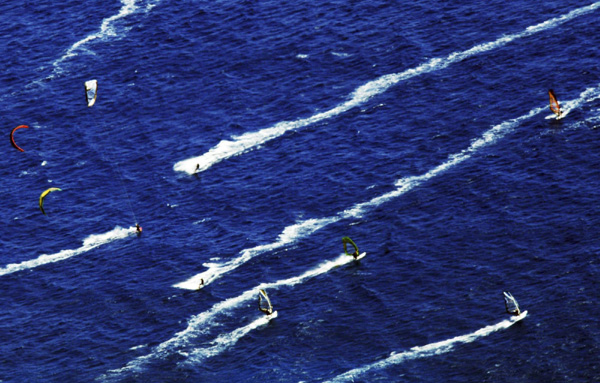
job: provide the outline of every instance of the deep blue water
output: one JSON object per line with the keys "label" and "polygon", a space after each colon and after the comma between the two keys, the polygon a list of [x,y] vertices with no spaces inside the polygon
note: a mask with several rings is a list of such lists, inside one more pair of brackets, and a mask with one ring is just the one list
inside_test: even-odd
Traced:
{"label": "deep blue water", "polygon": [[[3,207],[0,217],[0,382],[255,382],[388,381],[405,382],[600,382],[599,268],[600,184],[600,3],[580,1],[430,1],[189,1],[147,0],[42,2],[9,1],[0,5],[0,107],[5,140],[1,166]],[[510,290],[529,315],[513,325],[504,311],[501,291]],[[256,293],[262,286],[269,294],[279,316],[268,321],[256,308]],[[342,256],[342,236],[350,236],[368,256],[357,264]],[[559,120],[549,118],[547,89],[553,88],[569,114]],[[97,104],[87,108],[82,83],[93,78],[99,83]],[[45,198],[46,217],[38,209],[39,194],[50,186],[63,189]],[[10,146],[9,132],[21,123],[30,126],[14,133],[22,153]],[[201,276],[209,282],[201,291],[190,290]],[[136,221],[145,229],[140,237],[133,232]]]}

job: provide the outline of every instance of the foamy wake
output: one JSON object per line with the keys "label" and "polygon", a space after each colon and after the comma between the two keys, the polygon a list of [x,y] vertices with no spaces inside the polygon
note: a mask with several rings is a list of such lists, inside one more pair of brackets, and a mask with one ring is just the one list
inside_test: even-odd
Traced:
{"label": "foamy wake", "polygon": [[[493,143],[504,136],[525,121],[544,111],[549,110],[545,106],[531,110],[528,114],[506,121],[489,129],[479,138],[473,140],[470,146],[460,152],[450,155],[447,161],[421,175],[402,178],[396,181],[394,190],[363,203],[358,204],[331,217],[306,220],[285,228],[279,236],[278,240],[270,244],[258,246],[250,249],[242,250],[239,256],[227,262],[220,264],[216,263],[204,264],[209,269],[173,286],[177,288],[192,290],[198,289],[202,280],[205,286],[227,273],[235,269],[256,256],[285,246],[307,237],[316,231],[332,223],[337,222],[342,219],[353,218],[359,218],[366,212],[390,200],[402,195],[423,183],[471,157],[475,153],[482,148]],[[586,89],[577,99],[564,102],[565,107],[572,109],[577,108],[583,104],[600,98],[600,87]]]}
{"label": "foamy wake", "polygon": [[205,286],[216,280],[221,276],[233,270],[258,255],[270,251],[286,246],[294,242],[299,238],[305,238],[321,228],[339,220],[339,216],[330,218],[316,219],[309,219],[285,228],[276,242],[269,244],[257,246],[253,248],[242,250],[239,256],[227,262],[221,264],[215,263],[205,263],[204,266],[209,268],[207,270],[173,286],[173,287],[191,290],[197,290],[202,280]]}
{"label": "foamy wake", "polygon": [[237,343],[241,338],[251,331],[257,328],[265,325],[271,320],[276,317],[276,312],[273,314],[268,316],[264,314],[249,324],[243,327],[237,329],[232,332],[219,335],[215,340],[211,342],[212,346],[205,348],[195,348],[189,355],[186,364],[199,365],[207,359],[220,354]]}
{"label": "foamy wake", "polygon": [[32,268],[64,260],[91,250],[100,246],[136,234],[136,227],[131,227],[126,229],[118,226],[106,233],[100,234],[93,234],[84,239],[82,246],[76,249],[63,250],[54,254],[44,254],[35,259],[15,264],[10,264],[0,269],[0,276]]}
{"label": "foamy wake", "polygon": [[381,370],[386,368],[391,365],[399,364],[409,360],[437,355],[451,351],[456,345],[469,343],[498,331],[506,329],[527,316],[527,312],[523,312],[519,317],[505,320],[493,325],[487,326],[476,331],[465,335],[455,337],[447,340],[434,343],[423,346],[414,347],[407,351],[399,353],[392,353],[388,358],[368,365],[351,370],[336,377],[328,382],[339,382],[354,381],[370,370]]}
{"label": "foamy wake", "polygon": [[[89,43],[95,40],[103,40],[107,38],[113,38],[118,37],[119,31],[116,26],[116,23],[120,20],[134,13],[139,9],[137,0],[121,0],[122,6],[118,13],[103,20],[98,31],[89,35],[73,44],[66,52],[66,53],[52,64],[54,68],[52,75],[48,76],[51,78],[56,74],[62,72],[61,64],[72,57],[77,56],[79,51],[86,51],[92,53],[85,47]],[[143,10],[147,12],[149,11],[157,4],[158,0],[154,1],[147,1]]]}
{"label": "foamy wake", "polygon": [[480,44],[461,52],[455,52],[443,58],[434,58],[418,66],[399,73],[386,75],[362,85],[351,94],[349,100],[327,111],[316,114],[310,117],[293,121],[283,121],[273,126],[259,131],[246,133],[229,140],[223,140],[203,155],[176,162],[173,170],[191,174],[207,170],[213,165],[221,161],[248,151],[289,131],[298,129],[336,116],[364,103],[374,96],[382,93],[398,82],[427,73],[443,69],[450,65],[475,55],[487,52],[503,46],[515,40],[554,28],[570,20],[594,11],[600,7],[600,1],[590,5],[576,9],[566,14],[527,28],[522,32],[506,35],[494,41]]}
{"label": "foamy wake", "polygon": [[[146,355],[133,360],[124,367],[116,370],[108,371],[106,375],[100,377],[99,380],[109,380],[113,378],[117,378],[122,374],[131,371],[138,371],[143,365],[156,358],[163,357],[177,351],[181,348],[189,344],[191,340],[204,333],[208,332],[214,325],[213,320],[218,315],[222,315],[238,307],[248,301],[257,299],[258,289],[265,289],[278,288],[284,286],[291,286],[302,283],[306,280],[328,272],[334,268],[340,266],[353,262],[353,257],[345,255],[341,255],[333,260],[323,262],[316,267],[298,276],[285,279],[269,283],[262,283],[255,287],[244,292],[239,296],[227,299],[216,304],[210,309],[191,318],[188,322],[187,328],[177,333],[170,339],[155,347],[151,354]],[[248,327],[233,336],[227,341],[227,334],[222,338],[220,343],[206,355],[211,355],[210,352],[222,351],[222,347],[229,347],[228,342],[233,341],[238,335],[238,339],[253,328]],[[202,359],[202,351],[198,350],[196,356]]]}

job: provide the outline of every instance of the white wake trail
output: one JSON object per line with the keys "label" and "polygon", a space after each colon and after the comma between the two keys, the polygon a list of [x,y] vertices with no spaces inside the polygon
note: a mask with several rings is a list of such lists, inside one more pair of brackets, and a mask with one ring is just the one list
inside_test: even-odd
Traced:
{"label": "white wake trail", "polygon": [[594,11],[600,7],[600,1],[590,5],[576,9],[566,14],[529,27],[522,32],[506,35],[494,41],[480,44],[461,52],[455,52],[443,58],[434,58],[418,66],[399,73],[386,75],[362,85],[351,94],[349,100],[329,110],[319,113],[307,118],[280,122],[273,126],[258,131],[245,133],[230,140],[223,140],[203,155],[176,162],[173,168],[176,171],[186,172],[190,174],[205,171],[218,162],[243,153],[264,143],[280,136],[289,131],[298,129],[339,115],[366,102],[371,98],[386,91],[392,86],[402,81],[427,73],[443,69],[452,64],[478,54],[484,53],[503,46],[517,39],[523,38],[553,28],[578,17]]}
{"label": "white wake trail", "polygon": [[202,266],[208,267],[207,270],[173,286],[173,287],[191,290],[196,290],[200,288],[200,284],[203,283],[203,287],[209,284],[219,278],[223,275],[235,269],[260,254],[280,248],[293,243],[299,239],[306,237],[318,230],[340,219],[339,217],[329,217],[331,218],[313,219],[306,220],[291,226],[286,227],[279,236],[278,240],[270,244],[257,246],[253,248],[242,250],[239,256],[227,262],[221,264],[213,263],[207,263]]}
{"label": "white wake trail", "polygon": [[114,22],[127,16],[133,13],[137,10],[136,0],[122,0],[121,3],[123,4],[118,13],[103,20],[100,27],[100,30],[94,33],[89,35],[73,44],[66,52],[66,53],[52,64],[54,68],[53,73],[50,77],[53,77],[54,73],[61,73],[62,71],[60,64],[72,57],[77,56],[80,50],[84,49],[85,45],[91,41],[108,37],[113,37],[117,35],[114,28]]}
{"label": "white wake trail", "polygon": [[[188,344],[190,340],[207,331],[213,326],[213,319],[218,315],[222,315],[242,305],[244,303],[256,299],[259,289],[265,289],[278,288],[284,286],[292,286],[302,283],[306,280],[326,273],[335,268],[350,263],[354,261],[353,257],[344,254],[331,261],[326,261],[298,276],[293,277],[269,283],[262,283],[255,287],[244,292],[236,297],[230,298],[215,304],[212,308],[189,319],[187,328],[177,333],[170,339],[155,347],[152,353],[135,359],[129,362],[125,367],[115,370],[108,371],[106,375],[99,377],[101,381],[109,380],[129,371],[138,371],[143,365],[156,358],[167,355]],[[221,346],[227,343],[224,340]]]}
{"label": "white wake trail", "polygon": [[[61,64],[71,58],[78,55],[78,52],[83,51],[91,52],[85,47],[91,42],[95,40],[103,40],[107,38],[115,38],[119,36],[115,26],[116,22],[127,17],[128,16],[137,12],[140,8],[137,0],[121,0],[122,6],[117,14],[104,19],[103,19],[99,30],[74,43],[66,52],[66,53],[51,64],[54,66],[53,73],[47,78],[53,78],[57,74],[63,73],[62,72]],[[148,2],[143,9],[146,12],[150,11],[158,2],[158,0]]]}
{"label": "white wake trail", "polygon": [[203,362],[207,359],[220,354],[234,345],[244,336],[251,331],[259,327],[266,325],[271,320],[276,317],[275,313],[269,316],[263,315],[246,326],[239,328],[229,333],[225,333],[218,336],[215,340],[211,342],[212,346],[207,348],[196,348],[189,354],[188,359],[185,363],[195,365],[201,364]]}
{"label": "white wake trail", "polygon": [[40,266],[64,260],[86,252],[105,244],[134,235],[136,232],[136,227],[122,228],[118,226],[106,233],[100,234],[93,234],[84,239],[82,246],[76,249],[67,249],[54,254],[44,254],[35,259],[30,260],[15,264],[9,264],[4,267],[0,268],[0,276],[9,274],[20,271],[34,268]]}
{"label": "white wake trail", "polygon": [[487,336],[497,331],[506,329],[527,316],[526,310],[518,317],[505,320],[496,324],[487,326],[476,331],[465,335],[455,337],[447,340],[434,343],[423,346],[414,347],[407,351],[399,353],[392,353],[388,358],[368,365],[351,370],[336,377],[329,381],[333,383],[353,381],[367,372],[371,370],[381,370],[393,365],[402,363],[409,360],[437,355],[451,351],[456,345],[470,343],[475,341],[480,338]]}

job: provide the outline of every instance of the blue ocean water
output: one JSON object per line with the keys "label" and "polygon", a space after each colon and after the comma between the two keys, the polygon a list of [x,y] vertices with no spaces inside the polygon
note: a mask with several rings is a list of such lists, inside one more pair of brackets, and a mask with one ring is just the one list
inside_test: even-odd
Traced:
{"label": "blue ocean water", "polygon": [[[5,140],[1,170],[3,203],[0,231],[0,382],[255,382],[390,381],[397,382],[600,382],[598,358],[600,351],[598,241],[600,182],[600,30],[600,3],[573,1],[460,2],[422,1],[188,1],[146,0],[6,2],[0,5],[1,54],[0,103]],[[528,315],[512,322],[504,311],[502,291],[511,291]],[[255,306],[259,287],[267,290],[278,315],[267,319]],[[357,263],[343,254],[341,237],[349,235],[368,256]],[[553,88],[567,114],[560,120],[549,118],[548,93]],[[85,105],[83,82],[98,79],[98,100],[92,108]],[[46,217],[38,209],[39,194],[51,186],[63,189],[45,198]],[[14,133],[22,153],[10,146],[9,132],[21,123],[30,126]],[[134,234],[137,221],[145,228],[141,236]]]}

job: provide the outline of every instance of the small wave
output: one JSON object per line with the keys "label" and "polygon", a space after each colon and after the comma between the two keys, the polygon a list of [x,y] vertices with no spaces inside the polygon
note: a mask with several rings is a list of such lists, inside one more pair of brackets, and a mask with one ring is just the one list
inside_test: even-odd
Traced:
{"label": "small wave", "polygon": [[136,234],[136,227],[131,227],[126,229],[118,226],[106,233],[100,234],[93,234],[84,239],[82,246],[76,249],[67,249],[54,254],[44,254],[35,259],[15,264],[10,264],[0,269],[0,276],[5,275],[24,270],[33,268],[47,264],[64,260],[88,251],[100,246]]}
{"label": "small wave", "polygon": [[337,57],[339,57],[346,58],[351,56],[351,55],[347,53],[337,52],[331,52],[331,54]]}
{"label": "small wave", "polygon": [[517,39],[523,38],[558,26],[568,21],[596,10],[600,5],[600,1],[591,5],[576,9],[566,14],[527,28],[523,32],[505,35],[495,41],[479,44],[467,50],[453,53],[444,58],[434,58],[418,66],[399,73],[384,75],[357,88],[350,96],[349,100],[327,111],[316,114],[310,117],[293,121],[282,121],[271,127],[254,132],[249,132],[228,140],[223,140],[203,155],[180,161],[174,164],[173,169],[190,174],[205,171],[215,164],[231,157],[239,155],[280,136],[289,131],[298,129],[305,126],[325,120],[343,113],[366,102],[371,98],[386,91],[392,86],[402,81],[427,73],[443,69],[454,63],[459,62],[469,57],[491,51],[507,44]]}
{"label": "small wave", "polygon": [[[410,350],[399,353],[393,352],[388,358],[362,367],[357,368],[337,376],[328,382],[340,382],[353,381],[367,372],[374,369],[379,370],[386,368],[391,365],[399,364],[409,360],[437,355],[451,351],[457,344],[464,344],[473,342],[478,339],[489,335],[500,330],[506,329],[516,323],[516,320],[507,319],[496,324],[487,326],[471,333],[446,340],[422,346],[413,347]],[[519,319],[519,320],[527,316],[525,311]]]}

